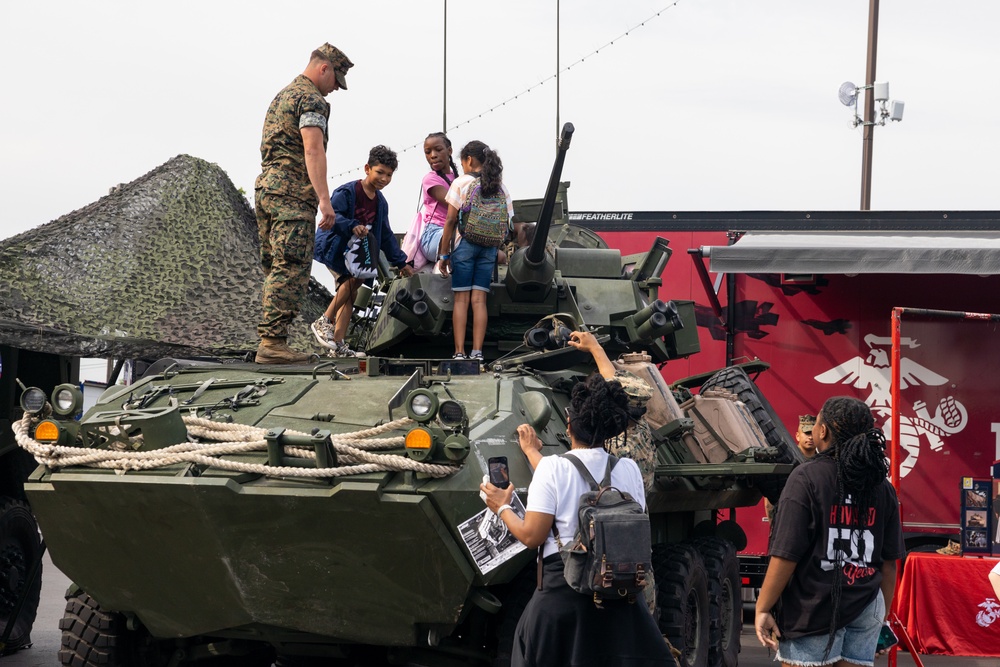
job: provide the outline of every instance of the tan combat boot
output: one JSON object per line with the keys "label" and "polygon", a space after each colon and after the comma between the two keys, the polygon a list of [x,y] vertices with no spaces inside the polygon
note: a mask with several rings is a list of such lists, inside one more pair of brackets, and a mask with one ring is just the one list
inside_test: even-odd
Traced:
{"label": "tan combat boot", "polygon": [[312,356],[311,354],[298,352],[288,347],[286,339],[274,337],[262,337],[255,358],[255,363],[262,364],[299,363],[308,361]]}

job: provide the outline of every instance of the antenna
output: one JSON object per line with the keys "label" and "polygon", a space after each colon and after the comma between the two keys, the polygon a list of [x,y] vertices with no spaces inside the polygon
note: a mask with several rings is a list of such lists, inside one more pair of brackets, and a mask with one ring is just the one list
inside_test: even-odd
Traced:
{"label": "antenna", "polygon": [[847,81],[840,86],[838,94],[840,102],[845,106],[854,106],[857,100],[858,90],[857,86],[853,82]]}

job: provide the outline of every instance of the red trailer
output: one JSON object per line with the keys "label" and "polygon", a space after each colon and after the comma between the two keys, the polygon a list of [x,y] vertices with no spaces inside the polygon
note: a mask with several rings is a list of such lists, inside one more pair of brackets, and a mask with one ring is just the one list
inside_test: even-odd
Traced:
{"label": "red trailer", "polygon": [[[757,357],[772,366],[756,379],[781,421],[794,433],[800,414],[815,414],[827,397],[845,394],[864,399],[892,438],[892,313],[894,307],[1000,313],[1000,212],[761,212],[570,213],[570,222],[587,226],[625,254],[647,250],[655,236],[667,237],[675,253],[664,274],[660,298],[695,300],[702,353],[662,369],[668,381]],[[908,325],[900,340],[899,426],[901,497],[907,549],[931,550],[959,537],[959,485],[962,477],[990,477],[992,461],[1000,458],[1000,410],[995,399],[1000,388],[1000,356],[992,353],[994,325],[977,328],[951,321]],[[759,587],[769,528],[762,505],[734,516],[749,537],[742,555],[745,585]]]}

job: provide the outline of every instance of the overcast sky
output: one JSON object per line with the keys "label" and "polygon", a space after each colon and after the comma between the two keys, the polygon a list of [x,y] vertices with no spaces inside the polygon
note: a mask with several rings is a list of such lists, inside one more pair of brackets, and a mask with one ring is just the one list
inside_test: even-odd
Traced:
{"label": "overcast sky", "polygon": [[[259,140],[264,113],[274,94],[303,70],[312,48],[330,40],[357,64],[348,75],[350,90],[331,93],[331,134],[328,152],[331,186],[359,177],[370,146],[383,142],[400,152],[400,167],[386,191],[394,230],[404,231],[411,221],[426,165],[420,146],[427,133],[441,129],[443,120],[443,0],[396,0],[337,2],[256,1],[84,2],[79,1],[4,2],[0,23],[0,142],[7,158],[0,162],[0,238],[37,226],[96,200],[116,184],[131,181],[182,152],[217,163],[250,195],[259,169]],[[626,0],[561,0],[561,60],[563,67],[589,56],[561,76],[560,116],[578,129],[564,171],[571,210],[854,210],[860,206],[861,131],[850,127],[852,112],[837,101],[842,81],[865,82],[868,0]],[[1000,45],[995,34],[1000,18],[998,0],[881,0],[877,79],[891,82],[891,98],[905,100],[905,120],[875,130],[872,209],[1000,209],[996,152],[1000,143]],[[556,0],[507,0],[497,3],[451,0],[447,4],[447,124],[456,149],[475,138],[494,146],[505,162],[504,180],[515,198],[542,196],[553,157],[556,128],[556,88],[552,80],[491,113],[479,114],[554,74],[556,66]]]}

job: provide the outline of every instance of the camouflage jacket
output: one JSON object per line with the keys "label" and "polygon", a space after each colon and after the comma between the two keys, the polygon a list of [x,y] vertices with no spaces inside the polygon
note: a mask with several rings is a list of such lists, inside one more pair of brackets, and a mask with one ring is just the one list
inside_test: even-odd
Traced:
{"label": "camouflage jacket", "polygon": [[[612,438],[605,443],[605,448],[613,455],[632,459],[639,467],[647,494],[653,489],[656,463],[655,458],[655,445],[650,427],[644,416],[637,421],[629,424],[624,437]],[[646,381],[625,370],[616,370],[615,379],[622,385],[629,399],[630,405],[644,408],[651,396],[651,389]]]}
{"label": "camouflage jacket", "polygon": [[304,145],[300,130],[307,125],[322,128],[324,149],[328,140],[328,124],[330,105],[309,78],[300,74],[295,80],[276,95],[267,112],[264,123],[261,142],[262,172],[255,182],[256,189],[272,194],[297,199],[316,208],[319,203],[315,192],[310,182],[305,160]]}

